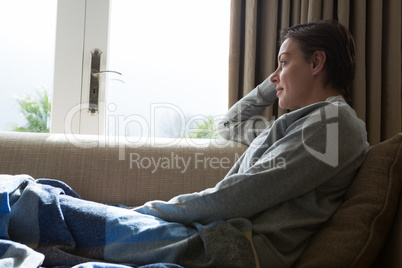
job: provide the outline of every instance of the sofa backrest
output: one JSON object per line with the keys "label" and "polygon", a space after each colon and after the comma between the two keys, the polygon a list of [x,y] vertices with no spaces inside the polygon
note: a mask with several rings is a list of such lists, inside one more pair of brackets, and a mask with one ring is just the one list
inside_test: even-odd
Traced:
{"label": "sofa backrest", "polygon": [[388,140],[371,147],[364,162],[355,177],[354,181],[345,196],[342,204],[333,216],[314,236],[308,247],[299,260],[295,267],[370,267],[375,262],[377,267],[402,267],[402,221],[401,193],[402,181],[402,133]]}
{"label": "sofa backrest", "polygon": [[140,141],[134,137],[129,139],[124,137],[88,136],[83,135],[73,136],[61,134],[44,134],[5,132],[0,132],[0,173],[7,174],[28,174],[36,179],[43,178],[62,180],[72,187],[83,198],[97,202],[133,206],[141,205],[147,201],[156,199],[167,200],[179,194],[196,192],[213,186],[222,179],[247,147],[239,143],[222,140],[186,139],[163,139]]}

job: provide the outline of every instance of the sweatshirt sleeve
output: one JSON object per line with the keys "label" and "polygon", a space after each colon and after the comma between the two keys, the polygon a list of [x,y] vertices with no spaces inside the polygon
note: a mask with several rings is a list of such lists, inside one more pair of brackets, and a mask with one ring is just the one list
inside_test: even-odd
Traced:
{"label": "sweatshirt sleeve", "polygon": [[220,136],[225,139],[237,141],[242,143],[248,145],[266,128],[272,125],[273,121],[269,121],[261,115],[267,106],[272,105],[276,99],[276,95],[275,84],[270,82],[270,76],[248,94],[231,107],[223,118],[217,122],[217,130]]}
{"label": "sweatshirt sleeve", "polygon": [[[343,189],[348,187],[356,171],[362,162],[367,151],[367,144],[363,131],[354,122],[348,123],[347,115],[340,113],[339,120],[342,127],[336,140],[331,136],[327,137],[327,127],[328,123],[324,120],[298,120],[286,129],[287,135],[276,141],[273,145],[266,149],[260,158],[247,169],[238,173],[230,173],[214,187],[196,193],[179,195],[168,201],[151,201],[135,209],[138,212],[158,217],[168,221],[177,222],[187,225],[193,222],[207,223],[217,220],[226,220],[240,217],[249,218],[265,210],[288,200],[301,196],[330,181],[332,191]],[[238,160],[245,161],[250,161],[248,151]],[[322,106],[318,111],[326,108]],[[337,159],[336,163],[330,159]],[[311,154],[313,150],[317,154]]]}

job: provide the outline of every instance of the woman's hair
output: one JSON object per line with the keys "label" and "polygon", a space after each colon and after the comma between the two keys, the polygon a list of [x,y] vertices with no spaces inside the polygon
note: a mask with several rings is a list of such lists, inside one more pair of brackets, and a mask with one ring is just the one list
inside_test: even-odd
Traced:
{"label": "woman's hair", "polygon": [[336,21],[317,21],[298,25],[281,30],[281,34],[280,45],[287,39],[290,38],[295,41],[299,48],[305,56],[306,61],[310,61],[315,51],[323,51],[326,55],[326,61],[324,66],[325,74],[325,85],[329,84],[340,91],[346,100],[350,103],[351,97],[351,85],[355,75],[355,50],[353,38],[348,30]]}

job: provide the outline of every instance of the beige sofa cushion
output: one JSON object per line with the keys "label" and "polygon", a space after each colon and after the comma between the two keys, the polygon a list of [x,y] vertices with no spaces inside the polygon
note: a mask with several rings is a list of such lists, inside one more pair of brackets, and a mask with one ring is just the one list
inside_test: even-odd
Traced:
{"label": "beige sofa cushion", "polygon": [[340,207],[332,217],[313,238],[310,244],[297,263],[296,267],[370,267],[383,245],[393,221],[399,201],[401,190],[402,158],[402,133],[371,148],[362,166],[356,176]]}
{"label": "beige sofa cushion", "polygon": [[235,142],[220,140],[192,139],[149,139],[143,143],[132,141],[125,137],[115,137],[91,135],[77,135],[30,133],[0,132],[0,174],[27,174],[36,179],[45,178],[61,180],[69,185],[84,199],[103,203],[122,204],[129,206],[138,206],[150,200],[168,200],[176,195],[199,191],[213,186],[223,178],[241,155],[246,150],[247,146]]}

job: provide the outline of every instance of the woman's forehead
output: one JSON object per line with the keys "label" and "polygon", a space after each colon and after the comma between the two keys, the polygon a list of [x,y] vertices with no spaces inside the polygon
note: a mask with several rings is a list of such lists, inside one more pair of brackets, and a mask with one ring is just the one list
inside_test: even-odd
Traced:
{"label": "woman's forehead", "polygon": [[287,38],[282,44],[279,51],[278,55],[278,59],[283,55],[290,55],[300,53],[300,52],[295,41],[290,38]]}

